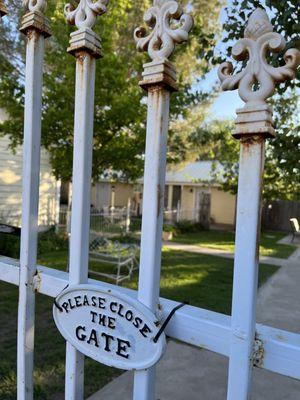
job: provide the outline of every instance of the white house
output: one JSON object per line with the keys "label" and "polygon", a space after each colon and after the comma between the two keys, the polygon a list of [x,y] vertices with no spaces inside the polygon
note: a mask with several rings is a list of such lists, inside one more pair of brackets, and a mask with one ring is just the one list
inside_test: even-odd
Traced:
{"label": "white house", "polygon": [[[213,169],[222,175],[222,167],[220,163],[214,163],[211,161],[199,161],[179,166],[173,167],[168,169],[166,176],[165,204],[166,218],[172,218],[176,214],[176,218],[197,221],[201,222],[205,225],[211,224],[231,227],[235,225],[236,196],[224,191],[220,189],[220,184],[215,181],[213,174]],[[96,183],[92,188],[92,203],[95,208],[101,211],[111,208],[119,208],[126,207],[129,200],[136,213],[140,214],[142,210],[143,179],[138,180],[137,183],[126,183],[119,180],[115,181],[105,178]]]}
{"label": "white house", "polygon": [[[21,226],[22,189],[22,148],[20,145],[14,153],[9,149],[9,138],[4,136],[0,138],[0,222]],[[42,226],[47,226],[56,222],[58,218],[60,185],[56,180],[52,173],[48,154],[46,150],[42,150],[41,155],[40,189],[39,206],[39,224]],[[0,121],[5,118],[5,114],[0,109]]]}

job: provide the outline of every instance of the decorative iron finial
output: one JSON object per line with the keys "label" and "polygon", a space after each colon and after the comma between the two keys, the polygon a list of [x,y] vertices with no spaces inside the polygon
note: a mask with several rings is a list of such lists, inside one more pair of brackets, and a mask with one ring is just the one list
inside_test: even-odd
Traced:
{"label": "decorative iron finial", "polygon": [[283,50],[286,45],[286,41],[280,34],[273,32],[273,28],[265,10],[257,8],[250,17],[244,33],[244,39],[239,40],[232,48],[232,52],[233,58],[239,61],[248,60],[246,67],[240,72],[233,76],[233,67],[230,62],[226,62],[220,65],[218,74],[221,81],[223,90],[233,90],[238,88],[240,97],[246,104],[246,108],[250,106],[266,105],[266,101],[274,92],[276,83],[282,82],[293,79],[297,68],[300,62],[300,52],[296,49],[288,49],[284,56],[285,65],[281,67],[275,68],[267,63],[266,56],[269,51],[277,53]]}
{"label": "decorative iron finial", "polygon": [[193,18],[189,15],[184,13],[183,8],[174,0],[154,0],[154,5],[145,13],[144,18],[145,23],[153,30],[147,36],[147,30],[143,27],[137,28],[134,33],[134,37],[139,51],[147,51],[151,59],[155,61],[166,59],[173,53],[176,44],[181,43],[188,40],[188,34],[193,25]]}
{"label": "decorative iron finial", "polygon": [[106,7],[109,1],[110,0],[98,0],[94,2],[93,0],[75,0],[78,4],[77,7],[70,3],[66,4],[64,12],[65,12],[65,16],[67,20],[71,25],[75,25],[78,29],[82,29],[87,28],[92,29],[96,22],[97,16],[102,14],[108,11]]}
{"label": "decorative iron finial", "polygon": [[23,0],[23,7],[24,7],[26,11],[33,12],[38,11],[43,13],[46,10],[47,4],[46,0]]}
{"label": "decorative iron finial", "polygon": [[51,36],[51,32],[48,20],[47,19],[44,14],[47,6],[47,0],[23,0],[23,4],[25,11],[25,13],[22,18],[21,21],[20,31],[27,35],[31,31],[33,30],[43,34],[44,37],[47,37]]}

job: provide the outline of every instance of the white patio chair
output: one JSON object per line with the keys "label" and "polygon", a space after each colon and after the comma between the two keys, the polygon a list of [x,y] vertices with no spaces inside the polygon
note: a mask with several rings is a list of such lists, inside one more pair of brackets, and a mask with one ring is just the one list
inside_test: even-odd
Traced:
{"label": "white patio chair", "polygon": [[89,255],[89,259],[92,261],[96,261],[103,264],[110,264],[115,266],[115,273],[104,273],[89,269],[89,273],[96,275],[105,277],[114,281],[117,285],[123,281],[131,278],[133,273],[138,267],[137,255],[139,250],[138,246],[131,244],[122,244],[116,241],[109,240],[93,232],[90,236]]}
{"label": "white patio chair", "polygon": [[297,219],[298,218],[291,218],[290,221],[292,229],[292,238],[291,242],[293,242],[295,238],[296,237],[300,237],[300,230],[299,223]]}

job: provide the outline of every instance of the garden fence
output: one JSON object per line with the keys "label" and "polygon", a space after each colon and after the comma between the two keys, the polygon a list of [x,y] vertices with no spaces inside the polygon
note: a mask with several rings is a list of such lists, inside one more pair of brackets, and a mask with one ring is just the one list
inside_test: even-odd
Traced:
{"label": "garden fence", "polygon": [[[275,133],[272,122],[272,111],[265,101],[274,93],[275,83],[294,78],[299,59],[299,51],[292,49],[287,50],[285,57],[286,65],[276,68],[269,66],[266,59],[267,51],[279,52],[286,46],[282,35],[274,32],[265,11],[258,9],[252,14],[245,29],[244,37],[233,46],[232,53],[237,61],[247,60],[247,66],[234,76],[231,63],[222,64],[218,70],[224,91],[237,89],[246,106],[237,111],[236,129],[233,136],[240,141],[240,152],[232,312],[229,316],[190,306],[181,307],[175,302],[159,297],[164,196],[169,109],[171,93],[177,90],[175,66],[169,61],[176,45],[187,40],[194,21],[175,0],[156,0],[144,17],[151,30],[149,36],[145,28],[137,28],[135,38],[139,50],[148,52],[151,62],[145,64],[140,85],[148,94],[148,109],[145,160],[144,193],[138,292],[88,279],[88,265],[93,134],[93,120],[96,59],[102,56],[100,41],[93,29],[98,15],[105,13],[108,0],[89,1],[81,0],[65,9],[67,20],[78,28],[71,35],[69,51],[76,58],[76,71],[74,135],[73,182],[69,273],[37,265],[37,247],[41,119],[42,105],[42,78],[46,38],[51,34],[49,24],[44,15],[46,0],[24,0],[26,11],[22,19],[20,29],[27,37],[26,47],[23,190],[21,252],[19,265],[6,259],[0,261],[0,279],[19,286],[17,381],[18,400],[33,400],[33,367],[35,312],[35,299],[40,293],[52,297],[56,300],[53,310],[57,325],[66,339],[65,398],[69,400],[83,400],[85,355],[121,368],[134,369],[133,400],[155,400],[155,363],[163,353],[164,341],[161,324],[177,306],[177,312],[165,329],[165,335],[197,347],[202,347],[229,357],[229,367],[227,400],[246,400],[250,398],[253,367],[261,368],[300,380],[300,335],[256,323],[255,315],[257,290],[258,256],[262,180],[266,138],[273,138]],[[111,311],[119,304],[118,324],[126,323],[120,317],[122,303],[130,305],[126,318],[131,321],[133,311],[148,321],[137,333],[130,327],[133,337],[112,339],[106,334],[106,348],[115,350],[110,355],[102,349],[92,352],[85,341],[84,326],[77,326],[75,334],[68,333],[78,311],[83,319],[86,315],[79,298],[86,296],[85,307],[89,304],[90,291],[101,294],[106,298],[99,297],[99,308],[107,297],[117,299],[110,303]],[[72,290],[78,294],[75,307],[71,298]],[[97,340],[91,332],[89,340],[97,344]],[[141,322],[138,316],[134,323],[137,327]],[[119,327],[111,324],[111,332]],[[255,83],[259,83],[257,90],[252,90]],[[140,351],[135,352],[132,340]],[[5,13],[1,0],[1,14]]]}

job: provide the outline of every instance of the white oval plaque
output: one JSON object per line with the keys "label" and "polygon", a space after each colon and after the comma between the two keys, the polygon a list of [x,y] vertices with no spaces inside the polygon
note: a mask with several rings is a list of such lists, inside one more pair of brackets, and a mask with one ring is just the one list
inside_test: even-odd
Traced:
{"label": "white oval plaque", "polygon": [[101,363],[118,368],[127,370],[148,368],[154,365],[161,357],[166,345],[165,334],[161,335],[157,342],[153,340],[159,329],[155,315],[146,307],[138,301],[113,289],[109,289],[105,287],[88,285],[71,286],[59,294],[53,307],[54,320],[63,337],[82,353]]}

